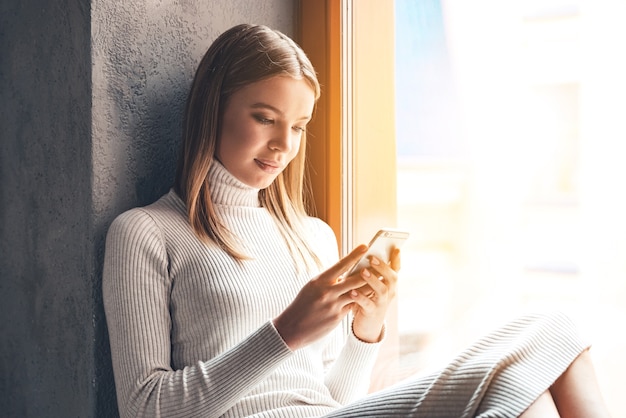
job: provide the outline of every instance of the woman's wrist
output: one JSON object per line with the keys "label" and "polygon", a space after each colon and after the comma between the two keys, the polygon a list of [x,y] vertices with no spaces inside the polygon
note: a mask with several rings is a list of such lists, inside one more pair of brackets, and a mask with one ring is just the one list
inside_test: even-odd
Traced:
{"label": "woman's wrist", "polygon": [[355,320],[353,320],[352,325],[352,332],[355,337],[360,341],[365,343],[372,344],[381,342],[384,338],[385,334],[385,327],[384,323],[379,326],[371,327],[363,327],[363,329],[357,325]]}

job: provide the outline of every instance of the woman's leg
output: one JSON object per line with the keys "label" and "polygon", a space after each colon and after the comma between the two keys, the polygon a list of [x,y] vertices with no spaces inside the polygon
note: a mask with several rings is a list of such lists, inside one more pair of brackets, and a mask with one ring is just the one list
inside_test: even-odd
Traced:
{"label": "woman's leg", "polygon": [[553,399],[549,391],[546,391],[532,404],[529,407],[519,418],[559,418],[560,416]]}
{"label": "woman's leg", "polygon": [[542,394],[519,418],[527,418],[556,417],[569,418],[584,418],[588,417],[603,418],[610,416],[599,387],[590,355],[586,349],[557,380],[550,389]]}
{"label": "woman's leg", "polygon": [[[574,407],[574,401],[564,396],[565,389],[573,390],[569,379],[577,380],[578,367],[571,367],[587,346],[580,339],[573,324],[565,315],[555,314],[522,317],[496,330],[478,341],[459,355],[440,371],[428,376],[415,377],[403,383],[371,395],[359,401],[341,408],[327,416],[334,418],[376,417],[383,418],[397,417],[438,418],[461,417],[543,417],[566,417],[563,411],[555,411],[556,393],[564,405]],[[561,375],[560,383],[554,385],[554,392],[546,393],[552,385]],[[577,396],[575,390],[568,396]]]}
{"label": "woman's leg", "polygon": [[588,417],[601,418],[610,417],[607,407],[603,399],[596,376],[589,351],[585,350],[557,380],[550,389],[553,398],[558,410],[562,417],[567,418],[579,418]]}

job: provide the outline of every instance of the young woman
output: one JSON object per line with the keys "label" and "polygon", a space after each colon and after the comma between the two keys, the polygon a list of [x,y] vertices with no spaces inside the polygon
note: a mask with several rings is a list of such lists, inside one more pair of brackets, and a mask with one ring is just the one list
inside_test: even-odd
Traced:
{"label": "young woman", "polygon": [[567,318],[559,315],[521,318],[479,341],[437,374],[418,377],[379,393],[367,395],[370,373],[385,332],[383,319],[395,295],[400,256],[396,249],[389,264],[371,258],[369,267],[349,276],[345,272],[366,252],[363,244],[338,261],[336,240],[330,228],[320,220],[307,216],[303,191],[307,125],[321,91],[313,67],[301,49],[287,36],[263,26],[239,25],[225,32],[212,44],[198,67],[187,103],[182,147],[173,189],[155,203],[123,213],[112,223],[107,237],[103,289],[120,416],[179,417],[511,417],[521,416],[607,417],[586,348]]}

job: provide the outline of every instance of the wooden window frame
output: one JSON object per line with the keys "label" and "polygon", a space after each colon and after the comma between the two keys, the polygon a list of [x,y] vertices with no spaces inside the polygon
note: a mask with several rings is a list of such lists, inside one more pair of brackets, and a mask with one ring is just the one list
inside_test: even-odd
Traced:
{"label": "wooden window frame", "polygon": [[322,87],[322,94],[314,118],[309,127],[308,151],[313,194],[318,216],[331,225],[342,245],[342,251],[347,251],[357,242],[366,241],[380,226],[394,226],[396,222],[396,173],[394,72],[394,0],[300,0],[298,10],[298,40],[315,67]]}
{"label": "wooden window frame", "polygon": [[[394,0],[300,0],[297,9],[297,39],[313,63],[323,89],[314,119],[309,126],[308,150],[313,196],[318,216],[329,224],[336,234],[342,254],[346,254],[358,243],[366,243],[381,226],[395,227],[397,221],[394,70]],[[393,305],[388,316],[386,341],[373,374],[372,390],[379,389],[392,382],[393,377],[385,372],[396,369],[398,357],[397,304]]]}

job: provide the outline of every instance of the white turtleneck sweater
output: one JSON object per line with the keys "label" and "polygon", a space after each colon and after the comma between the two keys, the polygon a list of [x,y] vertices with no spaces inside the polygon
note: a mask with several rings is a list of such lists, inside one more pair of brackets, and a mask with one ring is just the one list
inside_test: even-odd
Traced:
{"label": "white turtleneck sweater", "polygon": [[[271,322],[294,298],[304,284],[318,272],[306,272],[303,266],[298,269],[270,213],[260,205],[257,190],[238,181],[218,162],[213,163],[209,176],[213,199],[220,217],[245,246],[245,252],[253,258],[239,264],[217,245],[202,243],[191,230],[184,204],[173,190],[148,207],[133,209],[117,217],[108,231],[103,276],[103,292],[120,416],[179,417],[319,417],[366,394],[371,370],[379,345],[362,343],[350,331],[349,319],[324,339],[294,352],[289,349]],[[306,223],[311,247],[328,267],[337,260],[337,244],[332,230],[319,219],[309,218]]]}

